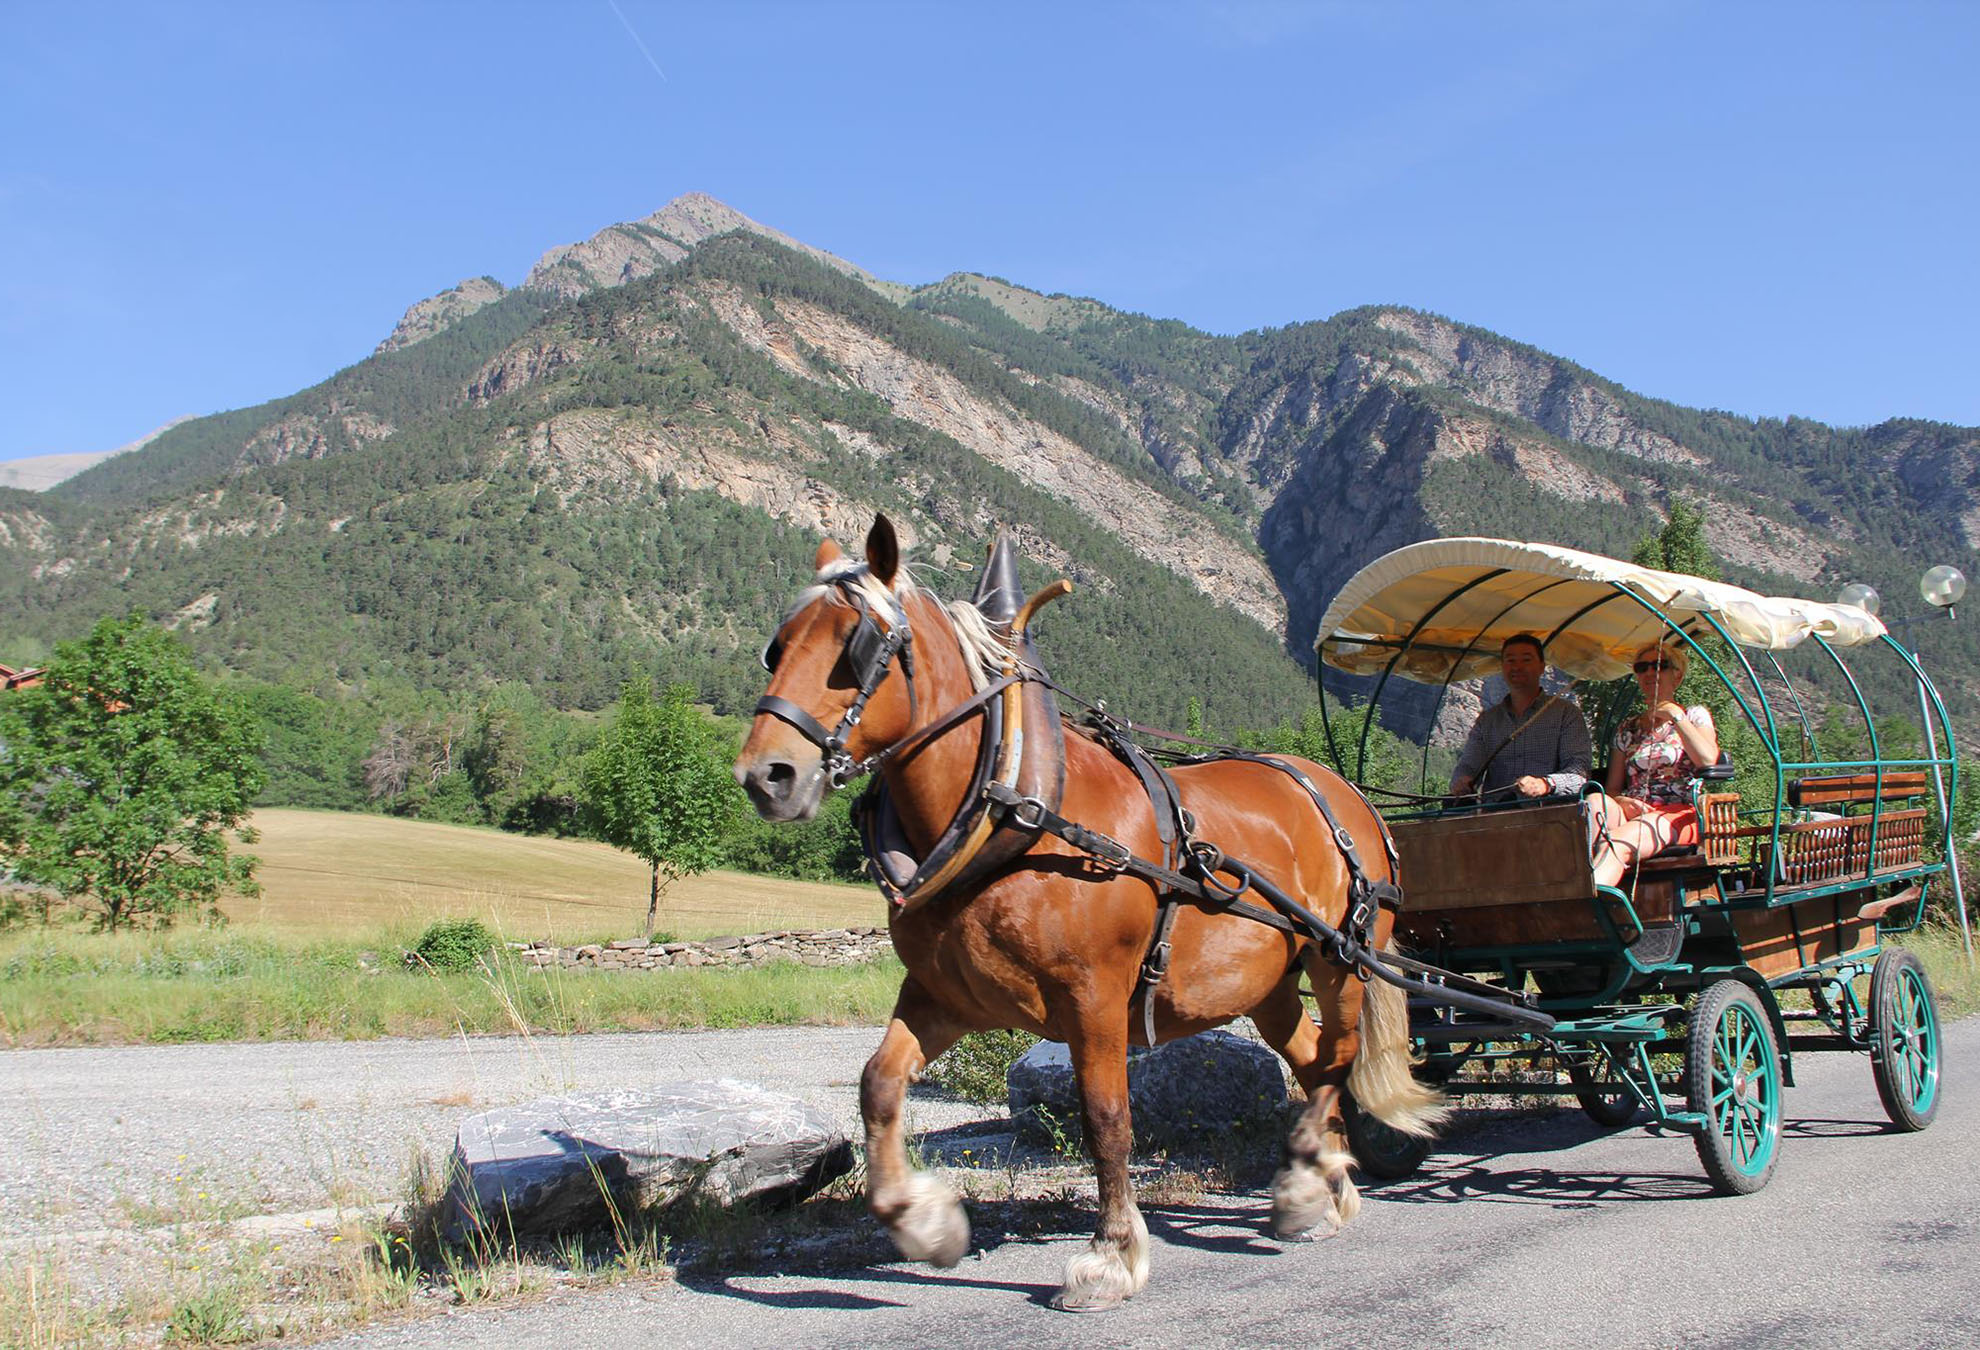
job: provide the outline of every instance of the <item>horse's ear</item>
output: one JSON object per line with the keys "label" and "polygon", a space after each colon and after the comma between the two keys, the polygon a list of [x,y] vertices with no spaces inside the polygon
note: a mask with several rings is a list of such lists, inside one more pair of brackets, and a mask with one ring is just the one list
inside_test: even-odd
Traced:
{"label": "horse's ear", "polygon": [[819,546],[814,559],[814,572],[822,571],[832,563],[837,561],[843,556],[840,546],[832,539],[828,537]]}
{"label": "horse's ear", "polygon": [[871,575],[884,586],[892,587],[900,563],[899,543],[892,522],[883,514],[878,514],[865,542],[866,561]]}

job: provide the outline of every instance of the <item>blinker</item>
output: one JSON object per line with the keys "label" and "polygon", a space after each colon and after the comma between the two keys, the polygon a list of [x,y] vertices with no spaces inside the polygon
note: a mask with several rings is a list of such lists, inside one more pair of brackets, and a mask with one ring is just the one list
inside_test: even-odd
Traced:
{"label": "blinker", "polygon": [[882,631],[869,613],[863,610],[858,625],[848,640],[844,653],[849,673],[858,689],[868,690],[876,686],[883,675],[885,667],[897,648],[891,635]]}

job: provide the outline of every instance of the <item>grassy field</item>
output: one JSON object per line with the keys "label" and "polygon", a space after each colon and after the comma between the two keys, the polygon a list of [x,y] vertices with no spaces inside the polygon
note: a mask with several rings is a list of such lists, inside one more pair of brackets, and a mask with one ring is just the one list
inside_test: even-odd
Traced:
{"label": "grassy field", "polygon": [[[490,830],[364,815],[265,809],[252,818],[262,837],[249,851],[261,858],[262,898],[227,902],[222,908],[237,929],[288,938],[373,937],[388,930],[417,929],[440,917],[478,917],[510,940],[552,938],[566,943],[638,936],[643,928],[648,890],[648,869],[637,857],[598,843],[512,835]],[[886,923],[885,903],[870,886],[828,885],[713,871],[678,881],[662,897],[657,927],[678,938],[689,939],[787,929],[822,929]]]}
{"label": "grassy field", "polygon": [[170,934],[106,937],[66,931],[0,937],[0,1046],[102,1045],[250,1040],[323,1039],[642,1030],[801,1024],[879,1025],[891,1007],[903,973],[891,958],[861,966],[821,969],[786,963],[762,968],[623,972],[535,971],[500,955],[486,967],[458,974],[403,967],[397,943],[330,939],[302,942],[227,930],[196,930]]}
{"label": "grassy field", "polygon": [[[891,1007],[902,971],[893,960],[837,970],[788,965],[755,970],[632,972],[532,971],[504,957],[472,972],[407,971],[401,958],[427,925],[438,918],[476,917],[507,940],[602,941],[641,934],[645,915],[648,871],[639,859],[601,845],[362,815],[272,809],[255,814],[263,896],[225,904],[226,926],[185,925],[163,933],[92,934],[71,923],[0,934],[0,1045],[9,1046],[665,1029],[810,1023],[878,1024]],[[678,881],[663,897],[657,923],[662,934],[688,939],[786,929],[824,929],[884,923],[884,903],[872,889],[717,872]]]}

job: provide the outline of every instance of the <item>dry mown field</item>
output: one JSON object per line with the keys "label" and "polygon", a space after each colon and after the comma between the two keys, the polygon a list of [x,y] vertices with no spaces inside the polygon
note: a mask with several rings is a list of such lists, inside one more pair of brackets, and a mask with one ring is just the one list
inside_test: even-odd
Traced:
{"label": "dry mown field", "polygon": [[[256,811],[252,821],[262,838],[248,850],[260,859],[261,898],[228,901],[222,909],[237,926],[282,937],[367,937],[386,929],[417,929],[439,917],[478,917],[510,939],[590,940],[637,935],[643,926],[648,889],[648,869],[638,858],[598,843],[503,834],[492,830],[371,816],[283,809]],[[870,887],[811,883],[725,872],[713,872],[676,881],[662,896],[657,927],[683,940],[784,929],[822,929],[885,923],[885,903]]]}

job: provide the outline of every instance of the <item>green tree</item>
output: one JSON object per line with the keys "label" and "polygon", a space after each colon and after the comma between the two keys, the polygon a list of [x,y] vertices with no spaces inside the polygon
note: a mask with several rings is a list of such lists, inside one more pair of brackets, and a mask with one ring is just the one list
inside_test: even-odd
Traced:
{"label": "green tree", "polygon": [[655,704],[646,681],[627,683],[616,711],[599,742],[584,761],[580,793],[596,836],[647,861],[651,873],[645,934],[652,936],[661,892],[680,877],[696,874],[719,862],[724,839],[740,816],[744,798],[729,773],[719,732],[692,706],[693,687],[673,684]]}
{"label": "green tree", "polygon": [[1645,536],[1638,544],[1631,559],[1638,565],[1713,580],[1722,579],[1722,570],[1704,538],[1702,512],[1681,499],[1672,499],[1666,524],[1656,532]]}
{"label": "green tree", "polygon": [[50,888],[91,911],[100,929],[167,924],[189,909],[215,915],[222,894],[258,894],[253,857],[229,852],[229,836],[251,844],[255,834],[239,825],[264,782],[261,731],[244,704],[207,686],[178,640],[134,613],[123,619],[105,618],[83,641],[59,645],[43,684],[0,698],[0,852],[19,879]]}
{"label": "green tree", "polygon": [[[1418,789],[1419,763],[1407,745],[1381,724],[1371,705],[1341,706],[1328,696],[1335,741],[1344,758],[1337,761],[1326,735],[1326,722],[1318,708],[1307,709],[1297,724],[1286,718],[1270,731],[1240,733],[1239,744],[1244,748],[1303,757],[1327,766],[1364,787],[1407,793]],[[1369,730],[1366,763],[1359,763],[1356,757],[1364,727],[1372,717],[1376,722]]]}

